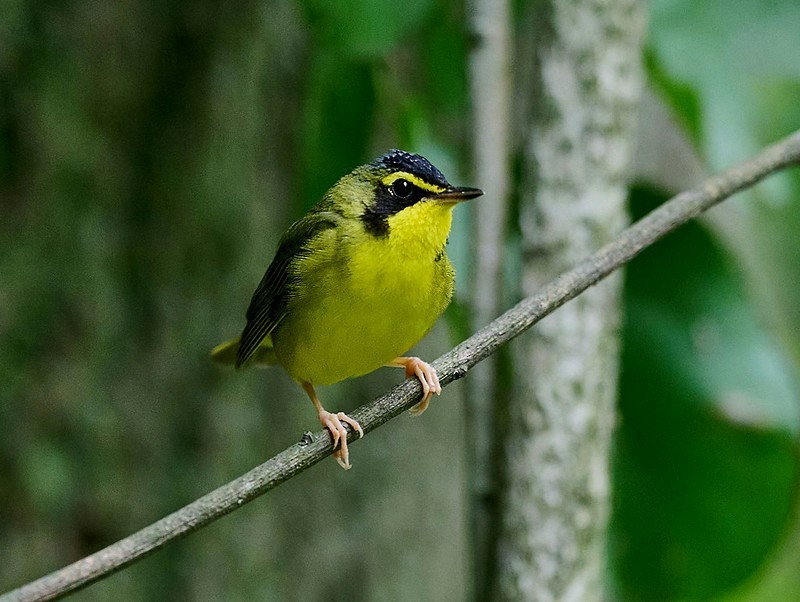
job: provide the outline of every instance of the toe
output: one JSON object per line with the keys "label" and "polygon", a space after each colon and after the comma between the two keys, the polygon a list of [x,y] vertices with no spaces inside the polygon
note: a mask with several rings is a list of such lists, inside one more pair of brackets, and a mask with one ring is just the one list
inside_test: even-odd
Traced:
{"label": "toe", "polygon": [[433,387],[432,388],[437,395],[441,395],[442,388],[436,371],[432,369],[432,375],[435,386]]}
{"label": "toe", "polygon": [[423,390],[423,397],[421,401],[409,411],[412,416],[419,416],[426,410],[429,404],[430,397],[434,394],[441,394],[441,386],[435,369],[425,362],[417,358],[414,358],[413,366],[414,374],[420,382]]}
{"label": "toe", "polygon": [[340,454],[336,455],[336,459],[340,466],[346,470],[348,470],[352,467],[349,461],[349,451],[347,446],[343,438],[343,443],[341,449],[339,450]]}
{"label": "toe", "polygon": [[345,470],[349,470],[352,466],[349,462],[349,457],[345,457],[341,450],[338,450],[333,453],[333,455],[339,465]]}
{"label": "toe", "polygon": [[436,371],[431,365],[421,360],[418,360],[418,377],[421,373],[432,393],[438,393],[441,389]]}
{"label": "toe", "polygon": [[350,425],[353,429],[359,433],[360,438],[364,436],[364,432],[361,426],[358,421],[349,417],[349,416],[342,412],[337,414],[340,420],[345,422]]}
{"label": "toe", "polygon": [[336,449],[340,441],[341,436],[340,431],[340,425],[336,425],[338,421],[335,416],[326,412],[326,416],[320,415],[320,420],[324,427],[328,429],[331,435],[333,443],[333,448]]}
{"label": "toe", "polygon": [[415,373],[417,378],[420,382],[423,390],[423,397],[427,397],[430,392],[430,385],[428,381],[427,376],[421,366],[417,365],[415,369]]}
{"label": "toe", "polygon": [[363,437],[363,430],[358,422],[350,418],[342,412],[335,414],[322,410],[319,414],[319,419],[323,426],[330,432],[333,443],[333,455],[341,467],[347,470],[352,467],[349,461],[349,453],[347,439],[348,433],[343,423],[344,421],[348,424]]}
{"label": "toe", "polygon": [[428,396],[414,406],[409,410],[409,414],[413,417],[417,417],[424,413],[429,405],[429,401],[430,397]]}

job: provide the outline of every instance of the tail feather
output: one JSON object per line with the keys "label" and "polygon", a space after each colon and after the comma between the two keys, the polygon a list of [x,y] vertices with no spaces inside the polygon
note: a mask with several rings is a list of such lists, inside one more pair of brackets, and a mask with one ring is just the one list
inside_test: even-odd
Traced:
{"label": "tail feather", "polygon": [[[213,348],[211,352],[211,357],[214,362],[223,365],[235,366],[236,362],[238,349],[240,342],[240,336],[220,344]],[[246,365],[268,366],[278,364],[277,358],[270,338],[266,337],[246,363]]]}

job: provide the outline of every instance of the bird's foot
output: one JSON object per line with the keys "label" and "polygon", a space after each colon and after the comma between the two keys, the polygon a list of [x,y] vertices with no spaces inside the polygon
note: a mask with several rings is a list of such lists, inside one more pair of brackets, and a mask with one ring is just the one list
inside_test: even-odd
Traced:
{"label": "bird's foot", "polygon": [[336,460],[343,469],[348,470],[351,468],[347,439],[347,431],[343,423],[350,425],[353,429],[359,433],[360,437],[364,436],[363,430],[359,423],[342,412],[332,413],[320,408],[319,415],[319,419],[323,426],[330,431],[333,441],[334,450],[333,455]]}
{"label": "bird's foot", "polygon": [[410,409],[409,412],[412,416],[419,416],[426,410],[433,394],[440,395],[442,390],[436,371],[431,365],[417,357],[399,357],[391,361],[390,365],[405,368],[405,374],[407,378],[416,377],[419,381],[423,390],[423,397],[421,401]]}
{"label": "bird's foot", "polygon": [[[349,454],[347,442],[347,430],[343,423],[350,425],[353,429],[359,433],[360,437],[364,436],[363,430],[359,423],[342,412],[332,413],[325,410],[322,406],[317,396],[313,386],[310,382],[302,382],[302,386],[308,395],[317,410],[321,424],[330,431],[333,442],[333,446],[334,450],[333,455],[341,467],[347,470],[351,468],[349,460]],[[338,449],[336,445],[340,445]]]}

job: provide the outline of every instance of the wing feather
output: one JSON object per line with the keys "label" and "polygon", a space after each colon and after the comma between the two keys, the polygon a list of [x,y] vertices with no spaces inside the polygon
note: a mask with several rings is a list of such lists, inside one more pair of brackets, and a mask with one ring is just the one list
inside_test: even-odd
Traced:
{"label": "wing feather", "polygon": [[246,314],[247,322],[242,334],[236,358],[236,368],[241,367],[253,354],[262,342],[287,315],[296,277],[292,268],[297,259],[308,255],[313,247],[313,240],[326,230],[336,227],[340,218],[338,214],[326,211],[312,211],[290,227],[281,240],[275,256],[254,293]]}

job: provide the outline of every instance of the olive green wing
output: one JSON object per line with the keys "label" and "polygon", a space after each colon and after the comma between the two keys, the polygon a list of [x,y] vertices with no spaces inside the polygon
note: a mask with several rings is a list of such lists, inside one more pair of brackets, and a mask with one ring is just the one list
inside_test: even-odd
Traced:
{"label": "olive green wing", "polygon": [[237,351],[235,364],[237,368],[241,367],[255,352],[264,339],[268,336],[287,314],[296,279],[292,266],[299,258],[307,256],[313,246],[312,241],[324,231],[337,226],[340,216],[332,212],[312,211],[290,227],[281,240],[275,256],[254,293],[246,314],[247,322],[241,336]]}

